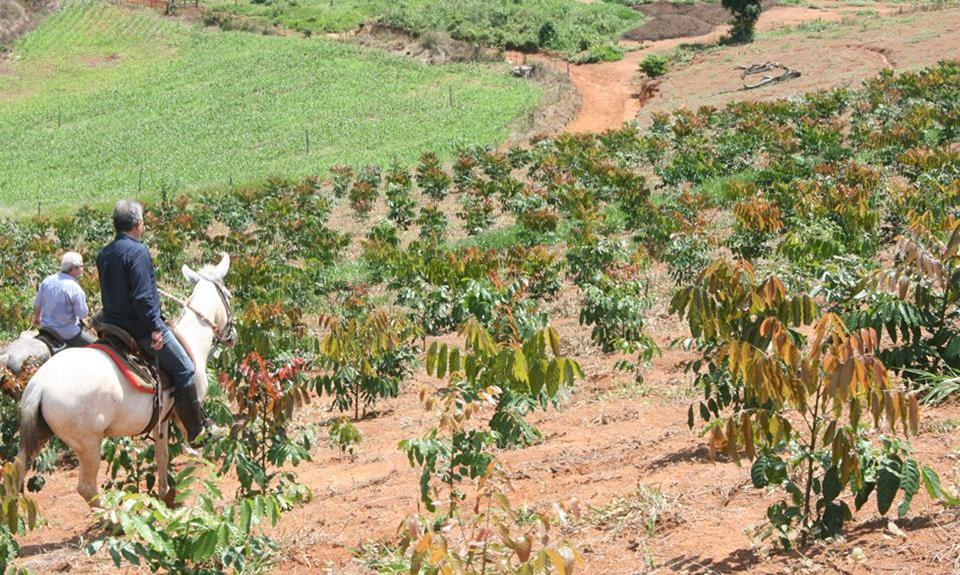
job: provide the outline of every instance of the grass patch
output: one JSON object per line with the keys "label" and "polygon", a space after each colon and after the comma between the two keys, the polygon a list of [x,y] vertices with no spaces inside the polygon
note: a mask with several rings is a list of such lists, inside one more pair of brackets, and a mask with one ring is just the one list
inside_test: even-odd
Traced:
{"label": "grass patch", "polygon": [[637,382],[632,380],[624,385],[605,391],[597,396],[597,402],[606,403],[612,401],[631,399],[641,399],[650,397],[654,392],[650,385],[642,382]]}
{"label": "grass patch", "polygon": [[521,236],[523,232],[522,226],[514,224],[509,226],[498,228],[483,232],[474,236],[470,236],[451,242],[452,246],[456,248],[467,247],[475,247],[486,250],[489,249],[502,250],[521,243]]}
{"label": "grass patch", "polygon": [[948,419],[940,421],[926,421],[921,426],[921,431],[927,433],[951,433],[960,430],[960,419]]}
{"label": "grass patch", "polygon": [[364,572],[382,575],[398,575],[410,572],[409,562],[397,547],[380,541],[363,544],[352,550],[354,562],[364,568]]}
{"label": "grass patch", "polygon": [[333,164],[389,163],[393,160],[412,165],[425,149],[450,154],[460,146],[492,143],[506,138],[512,121],[538,104],[542,89],[479,65],[427,66],[379,52],[327,40],[264,36],[190,27],[164,20],[149,11],[129,10],[106,5],[72,3],[63,8],[17,45],[7,73],[0,76],[0,164],[0,202],[11,213],[35,209],[38,199],[53,206],[105,202],[117,197],[166,188],[176,192],[232,181],[238,183],[279,175],[291,177],[323,172]]}
{"label": "grass patch", "polygon": [[387,3],[383,0],[309,0],[261,2],[226,0],[207,0],[203,3],[212,10],[256,19],[263,22],[310,34],[336,33],[351,30],[376,17]]}
{"label": "grass patch", "polygon": [[658,487],[639,485],[634,491],[626,495],[614,498],[609,504],[595,509],[586,518],[588,524],[609,533],[610,537],[615,537],[624,530],[628,530],[632,533],[640,532],[647,537],[651,537],[663,528],[678,521],[677,515],[678,505],[676,500],[664,494]]}
{"label": "grass patch", "polygon": [[[365,22],[375,20],[414,32],[443,31],[457,39],[510,49],[530,50],[549,49],[572,55],[597,49],[601,46],[615,42],[622,33],[636,26],[643,19],[642,15],[620,2],[610,1],[589,4],[576,0],[421,0],[390,0],[313,0],[281,1],[258,4],[248,1],[208,0],[207,4],[215,10],[256,18],[262,21],[312,34],[348,31]],[[606,54],[593,54],[598,58]]]}
{"label": "grass patch", "polygon": [[725,190],[725,185],[736,182],[746,184],[754,181],[757,176],[757,172],[753,170],[747,170],[726,176],[710,178],[698,184],[693,188],[692,192],[696,194],[710,199],[711,204],[720,207],[728,207],[734,203],[736,199],[727,197]]}

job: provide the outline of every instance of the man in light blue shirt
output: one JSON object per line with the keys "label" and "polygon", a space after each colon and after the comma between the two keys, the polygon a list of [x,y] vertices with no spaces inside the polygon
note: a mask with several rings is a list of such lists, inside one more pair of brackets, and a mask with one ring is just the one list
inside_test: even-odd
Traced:
{"label": "man in light blue shirt", "polygon": [[75,252],[67,252],[61,258],[61,272],[46,277],[41,284],[34,302],[35,324],[58,335],[69,347],[81,347],[94,342],[95,338],[81,328],[80,321],[89,314],[85,293],[77,280],[83,274],[83,260],[81,255]]}

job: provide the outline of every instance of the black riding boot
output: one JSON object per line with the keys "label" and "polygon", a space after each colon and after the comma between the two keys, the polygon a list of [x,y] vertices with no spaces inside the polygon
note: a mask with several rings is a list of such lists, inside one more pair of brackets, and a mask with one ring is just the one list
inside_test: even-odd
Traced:
{"label": "black riding boot", "polygon": [[207,424],[200,401],[198,399],[195,385],[191,384],[176,392],[174,405],[177,413],[187,431],[189,444],[193,445],[198,436],[205,431]]}

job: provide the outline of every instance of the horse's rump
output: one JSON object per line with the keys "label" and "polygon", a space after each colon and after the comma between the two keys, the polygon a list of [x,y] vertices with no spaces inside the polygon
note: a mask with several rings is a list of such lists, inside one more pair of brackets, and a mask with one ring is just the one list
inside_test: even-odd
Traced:
{"label": "horse's rump", "polygon": [[39,365],[50,359],[50,350],[46,344],[36,338],[37,332],[23,332],[19,338],[10,343],[7,347],[0,351],[0,364],[15,375],[20,375],[25,367],[31,361]]}

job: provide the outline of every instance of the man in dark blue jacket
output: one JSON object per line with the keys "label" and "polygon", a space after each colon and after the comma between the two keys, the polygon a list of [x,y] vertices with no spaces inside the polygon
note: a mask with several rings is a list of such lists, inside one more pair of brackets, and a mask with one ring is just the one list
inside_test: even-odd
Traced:
{"label": "man in dark blue jacket", "polygon": [[134,201],[121,199],[114,208],[113,221],[116,232],[116,238],[101,251],[97,257],[104,323],[113,324],[123,328],[136,338],[145,352],[154,354],[161,368],[171,374],[175,387],[175,408],[188,433],[188,441],[192,444],[209,425],[197,396],[195,381],[195,368],[191,359],[164,321],[161,309],[154,265],[148,249],[141,241],[144,228],[142,205]]}

